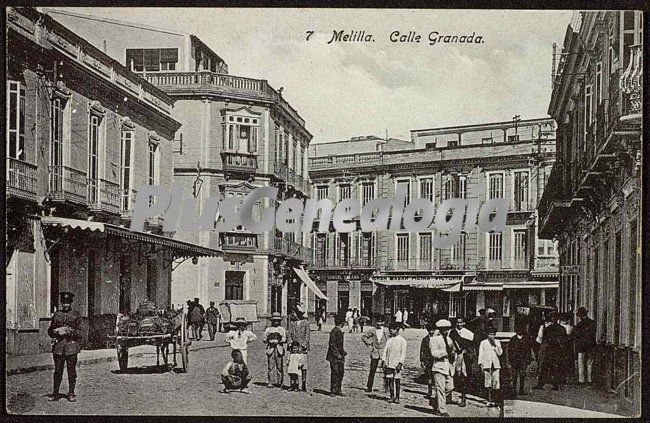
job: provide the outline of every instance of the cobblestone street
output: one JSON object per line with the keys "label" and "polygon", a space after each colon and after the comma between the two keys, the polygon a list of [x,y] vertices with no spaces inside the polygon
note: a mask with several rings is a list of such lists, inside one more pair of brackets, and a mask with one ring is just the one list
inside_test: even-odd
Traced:
{"label": "cobblestone street", "polygon": [[[11,412],[33,414],[97,414],[124,415],[128,414],[179,415],[250,415],[329,416],[432,416],[426,397],[426,386],[414,381],[421,372],[419,365],[419,343],[424,334],[423,330],[409,329],[405,334],[408,344],[407,364],[403,372],[401,404],[389,404],[378,373],[373,394],[364,392],[368,371],[369,355],[359,333],[345,334],[345,348],[348,353],[343,384],[344,397],[329,398],[329,364],[325,360],[330,326],[323,332],[311,331],[312,351],[309,357],[308,393],[266,388],[266,365],[263,345],[260,339],[249,345],[249,362],[253,377],[249,394],[238,393],[220,394],[221,384],[219,374],[229,358],[230,348],[223,340],[223,334],[214,342],[205,341],[193,342],[188,373],[162,372],[155,368],[155,348],[151,347],[151,353],[130,360],[128,373],[120,375],[116,361],[78,367],[77,402],[71,403],[64,399],[54,403],[48,402],[46,396],[50,393],[52,371],[42,371],[7,377],[7,399],[17,399],[8,406]],[[466,408],[449,405],[449,413],[454,417],[499,417],[500,409],[488,409],[471,396]],[[61,392],[66,393],[67,383],[65,376]],[[289,382],[285,370],[285,385]]]}

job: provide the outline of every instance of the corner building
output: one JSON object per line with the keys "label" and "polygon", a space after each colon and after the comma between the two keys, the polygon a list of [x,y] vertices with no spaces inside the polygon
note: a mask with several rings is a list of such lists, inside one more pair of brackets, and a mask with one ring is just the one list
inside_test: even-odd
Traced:
{"label": "corner building", "polygon": [[[51,15],[86,35],[96,45],[105,47],[107,52],[174,100],[173,117],[182,124],[174,142],[173,181],[182,183],[185,188],[185,196],[197,198],[197,215],[202,210],[207,198],[243,197],[256,187],[277,186],[280,192],[275,205],[287,198],[306,198],[310,192],[307,171],[307,149],[312,138],[298,112],[267,81],[231,75],[225,61],[195,35],[62,11],[49,11]],[[172,274],[172,302],[182,304],[188,299],[199,297],[204,304],[210,301],[251,301],[257,303],[257,315],[263,320],[277,310],[285,316],[297,302],[307,303],[307,292],[314,283],[302,280],[300,268],[309,265],[312,257],[308,235],[301,232],[285,234],[274,232],[256,235],[239,228],[228,232],[176,232],[177,239],[224,251],[224,257],[203,259],[195,265],[189,262],[181,263]],[[273,205],[267,198],[264,208]]]}
{"label": "corner building", "polygon": [[476,225],[451,248],[434,248],[432,239],[438,236],[433,228],[416,233],[392,232],[363,233],[360,229],[350,234],[311,234],[315,260],[310,275],[330,300],[324,305],[330,314],[344,313],[348,307],[359,308],[366,316],[391,318],[397,309],[405,308],[410,311],[409,323],[419,326],[434,316],[454,317],[475,315],[482,307],[495,309],[499,328],[513,330],[515,310],[518,306],[555,303],[558,284],[557,254],[553,242],[538,239],[536,207],[555,159],[555,121],[545,118],[410,131],[412,140],[384,139],[368,136],[310,146],[310,168],[314,199],[328,198],[334,203],[346,198],[358,198],[362,206],[374,198],[394,198],[398,186],[407,193],[406,205],[414,198],[428,198],[437,208],[445,198],[478,199],[480,203],[492,198],[506,198],[509,206],[505,233],[482,233]]}
{"label": "corner building", "polygon": [[636,411],[640,411],[641,369],[641,254],[642,246],[641,217],[642,126],[643,70],[642,13],[633,11],[619,12],[582,12],[567,29],[562,50],[554,73],[553,90],[548,112],[558,121],[558,140],[557,159],[549,179],[549,188],[544,194],[539,207],[541,236],[558,240],[560,257],[560,277],[559,306],[562,311],[575,313],[579,307],[585,307],[597,326],[597,345],[593,373],[598,385],[625,399]]}
{"label": "corner building", "polygon": [[75,294],[74,307],[89,325],[87,348],[106,348],[108,335],[114,332],[116,313],[134,311],[142,300],[150,299],[162,308],[170,305],[172,264],[174,260],[218,255],[219,251],[172,239],[172,233],[162,232],[162,219],[148,219],[142,232],[128,230],[139,186],[171,184],[173,140],[181,124],[171,116],[173,99],[105,54],[69,28],[33,8],[8,8],[7,13],[7,54],[6,209],[7,245],[6,268],[6,352],[16,355],[51,351],[51,340],[47,334],[50,318],[59,306],[59,292],[69,291]]}

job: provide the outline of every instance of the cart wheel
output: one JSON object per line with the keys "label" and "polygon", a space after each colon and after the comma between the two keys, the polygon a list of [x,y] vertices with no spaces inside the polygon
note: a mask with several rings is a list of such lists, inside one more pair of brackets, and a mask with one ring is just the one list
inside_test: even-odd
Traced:
{"label": "cart wheel", "polygon": [[119,367],[120,371],[126,371],[128,367],[128,348],[118,346],[117,349],[117,355]]}

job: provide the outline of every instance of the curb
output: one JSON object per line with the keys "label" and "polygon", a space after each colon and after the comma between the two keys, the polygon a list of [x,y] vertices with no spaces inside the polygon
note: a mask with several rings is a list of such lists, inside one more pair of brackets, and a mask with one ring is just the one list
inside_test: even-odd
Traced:
{"label": "curb", "polygon": [[[6,375],[9,376],[49,370],[54,370],[54,364],[48,364],[46,365],[34,366],[18,368],[7,370]],[[78,366],[96,364],[100,363],[116,361],[118,357],[114,356],[109,357],[105,357],[88,359],[78,360]],[[129,354],[129,358],[134,357],[140,357],[144,356],[144,353],[135,353],[133,354]]]}

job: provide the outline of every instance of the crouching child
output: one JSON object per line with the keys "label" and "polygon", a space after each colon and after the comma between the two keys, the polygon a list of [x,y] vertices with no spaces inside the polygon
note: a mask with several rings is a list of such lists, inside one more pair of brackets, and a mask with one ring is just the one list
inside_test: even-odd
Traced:
{"label": "crouching child", "polygon": [[239,350],[232,350],[231,354],[232,360],[224,368],[221,374],[221,380],[224,385],[223,394],[233,390],[238,390],[244,393],[250,393],[247,387],[251,379],[248,368],[245,362],[244,363],[242,352]]}

